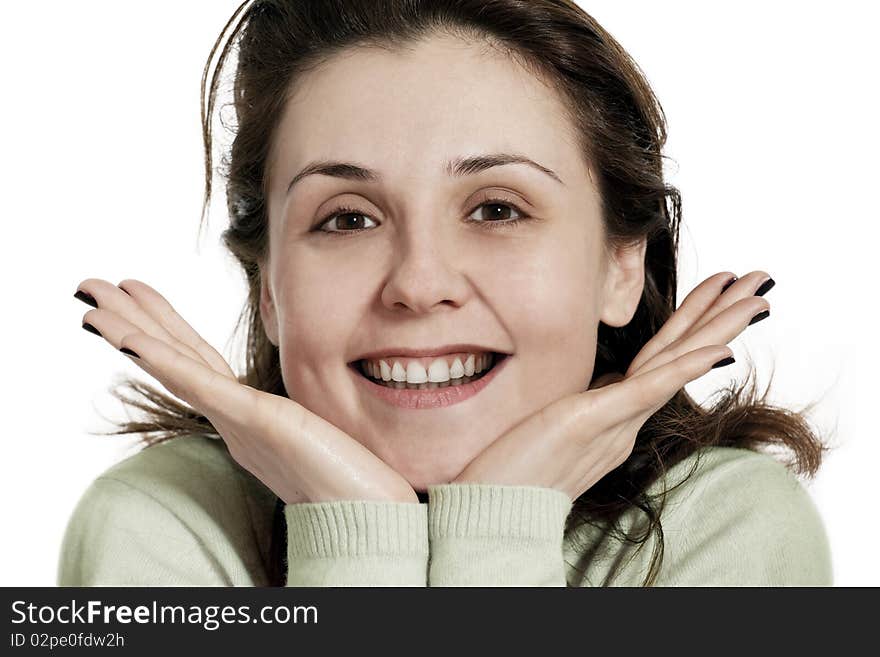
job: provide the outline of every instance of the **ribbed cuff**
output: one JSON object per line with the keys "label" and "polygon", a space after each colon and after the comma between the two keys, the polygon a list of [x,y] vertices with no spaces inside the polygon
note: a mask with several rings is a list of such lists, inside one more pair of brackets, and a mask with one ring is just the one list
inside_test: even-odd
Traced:
{"label": "ribbed cuff", "polygon": [[573,502],[566,493],[552,488],[485,484],[452,484],[429,486],[428,523],[430,558],[428,577],[429,586],[566,586],[562,548],[565,522]]}
{"label": "ribbed cuff", "polygon": [[299,503],[285,506],[288,534],[288,586],[426,586],[428,550],[427,521],[427,505],[403,502],[355,501],[335,501],[318,503]]}

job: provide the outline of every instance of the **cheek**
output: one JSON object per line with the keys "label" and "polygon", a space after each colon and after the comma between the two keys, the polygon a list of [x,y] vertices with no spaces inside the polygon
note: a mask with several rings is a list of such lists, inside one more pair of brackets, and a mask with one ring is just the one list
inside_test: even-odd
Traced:
{"label": "cheek", "polygon": [[350,283],[346,284],[347,277],[330,275],[326,272],[296,270],[286,273],[280,290],[276,295],[282,357],[288,366],[302,367],[313,370],[320,364],[341,360],[357,321],[359,306],[364,296],[364,289],[355,290]]}
{"label": "cheek", "polygon": [[590,380],[595,357],[598,321],[599,273],[592,268],[596,262],[587,255],[561,249],[548,249],[546,253],[536,254],[506,263],[506,273],[501,277],[497,272],[505,269],[493,268],[499,308],[504,308],[503,321],[513,335],[520,355],[526,387],[532,386],[522,394],[535,395],[534,387],[545,387],[550,397],[584,389]]}
{"label": "cheek", "polygon": [[499,302],[497,307],[505,309],[505,317],[520,335],[546,339],[549,346],[560,341],[571,342],[573,336],[581,335],[597,322],[598,273],[591,266],[592,261],[586,254],[548,248],[542,252],[525,255],[496,264],[488,275],[494,277],[493,288]]}

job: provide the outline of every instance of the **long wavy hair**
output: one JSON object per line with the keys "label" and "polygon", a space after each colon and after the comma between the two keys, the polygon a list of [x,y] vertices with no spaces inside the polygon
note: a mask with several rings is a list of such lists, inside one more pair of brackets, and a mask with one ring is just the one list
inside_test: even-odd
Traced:
{"label": "long wavy hair", "polygon": [[[212,191],[212,119],[224,64],[237,46],[238,59],[234,77],[234,141],[222,160],[221,174],[226,182],[229,223],[220,238],[244,271],[249,294],[232,334],[245,330],[243,384],[286,397],[277,348],[268,340],[259,314],[260,268],[268,249],[267,160],[282,110],[298,76],[348,48],[367,45],[391,50],[440,33],[498,46],[536,75],[550,82],[565,101],[568,118],[576,128],[583,157],[597,173],[607,245],[625,245],[647,239],[645,287],[632,321],[624,327],[599,326],[594,378],[609,372],[625,372],[640,349],[664,325],[676,308],[678,235],[681,212],[680,191],[664,182],[662,149],[667,138],[664,112],[639,67],[613,37],[572,0],[254,0],[241,4],[219,34],[203,70],[201,100],[205,169],[205,187],[200,229],[204,222]],[[656,533],[650,568],[643,585],[653,584],[663,559],[662,511],[666,494],[648,495],[647,488],[673,465],[707,446],[726,446],[783,452],[786,466],[801,475],[815,476],[827,447],[804,417],[815,402],[797,412],[766,403],[773,375],[763,395],[758,396],[751,366],[745,382],[722,389],[712,408],[703,408],[683,388],[642,426],[630,457],[575,500],[566,524],[567,533],[586,523],[639,549]],[[110,391],[118,400],[147,414],[139,421],[113,422],[119,429],[102,435],[139,434],[145,447],[182,435],[218,433],[208,419],[166,393],[132,378]],[[282,499],[275,506],[270,584],[285,584],[286,531]],[[644,513],[643,531],[625,532],[619,520],[624,512],[635,507]],[[212,61],[224,40],[214,72],[207,85]]]}

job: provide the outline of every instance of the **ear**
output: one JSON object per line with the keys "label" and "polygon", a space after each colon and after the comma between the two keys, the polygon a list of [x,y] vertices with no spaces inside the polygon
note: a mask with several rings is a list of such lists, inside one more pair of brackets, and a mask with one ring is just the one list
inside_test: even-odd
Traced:
{"label": "ear", "polygon": [[267,268],[264,263],[260,263],[259,267],[260,273],[260,302],[259,307],[261,319],[265,332],[270,342],[277,347],[279,345],[278,332],[277,313],[268,280],[268,273]]}
{"label": "ear", "polygon": [[599,319],[608,326],[619,327],[627,325],[634,315],[643,291],[645,278],[646,237],[636,243],[628,246],[618,247],[606,252],[608,254],[603,292],[603,301]]}

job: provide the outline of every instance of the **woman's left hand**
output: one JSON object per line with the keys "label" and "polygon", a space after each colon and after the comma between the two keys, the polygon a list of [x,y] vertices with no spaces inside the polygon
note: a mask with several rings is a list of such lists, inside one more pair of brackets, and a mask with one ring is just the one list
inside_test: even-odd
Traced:
{"label": "woman's left hand", "polygon": [[632,452],[638,432],[644,423],[685,385],[710,371],[715,363],[734,354],[727,343],[742,332],[756,315],[769,309],[769,302],[754,292],[770,275],[757,270],[739,279],[722,295],[722,286],[734,276],[729,272],[714,274],[694,289],[656,335],[637,354],[625,375],[614,373],[599,378],[585,391],[560,399],[527,418],[500,437],[468,464],[452,483],[487,483],[505,485],[526,485],[553,488],[565,492],[574,500],[627,459]]}

